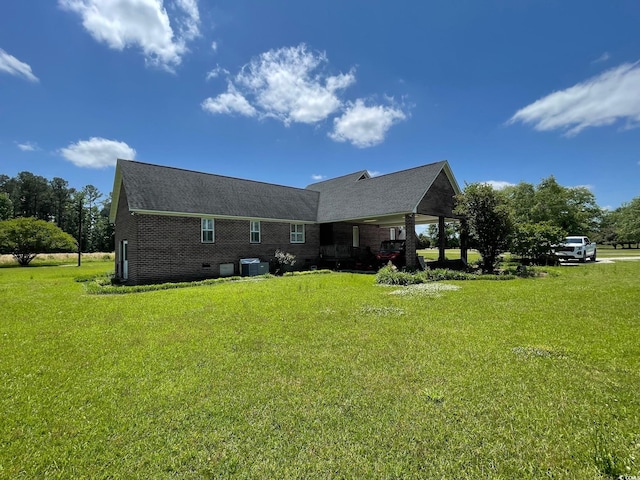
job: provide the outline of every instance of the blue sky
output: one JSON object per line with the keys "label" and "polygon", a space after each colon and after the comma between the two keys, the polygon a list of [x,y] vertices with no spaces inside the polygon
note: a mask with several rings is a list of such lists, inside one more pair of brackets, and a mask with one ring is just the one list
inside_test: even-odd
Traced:
{"label": "blue sky", "polygon": [[535,183],[552,174],[565,186],[589,186],[601,206],[614,208],[640,194],[640,3],[636,0],[610,2],[522,0],[373,1],[121,0],[20,0],[0,5],[0,172],[12,176],[24,170],[50,178],[63,177],[76,189],[91,183],[105,194],[111,191],[116,157],[301,187],[315,181],[365,169],[379,175],[447,158],[459,182]]}

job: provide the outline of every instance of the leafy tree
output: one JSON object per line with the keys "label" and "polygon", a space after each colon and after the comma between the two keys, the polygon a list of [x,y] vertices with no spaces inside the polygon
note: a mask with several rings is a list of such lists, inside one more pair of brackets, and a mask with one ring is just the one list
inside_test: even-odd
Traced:
{"label": "leafy tree", "polygon": [[115,249],[114,226],[109,220],[109,217],[111,205],[111,195],[106,200],[102,202],[102,208],[96,218],[90,251],[101,252],[113,251]]}
{"label": "leafy tree", "polygon": [[68,223],[68,219],[65,214],[66,208],[71,199],[71,195],[75,190],[69,187],[67,181],[59,177],[55,177],[49,182],[51,201],[52,199],[52,213],[56,223],[60,228],[66,231],[65,229]]}
{"label": "leafy tree", "polygon": [[423,232],[417,236],[418,240],[416,247],[416,248],[420,249],[429,248],[431,245],[431,239]]}
{"label": "leafy tree", "polygon": [[619,237],[620,243],[627,243],[630,248],[632,243],[636,245],[640,243],[640,197],[636,197],[630,202],[622,205],[617,211],[617,224],[619,231]]}
{"label": "leafy tree", "polygon": [[0,221],[6,220],[12,218],[13,214],[13,203],[10,198],[9,195],[3,192],[0,192]]}
{"label": "leafy tree", "polygon": [[526,182],[522,182],[516,185],[505,187],[501,192],[506,198],[512,213],[513,219],[515,223],[532,223],[532,208],[535,203],[535,197],[536,191],[534,185]]}
{"label": "leafy tree", "polygon": [[[460,224],[447,222],[445,225],[445,248],[460,248],[460,241],[458,228]],[[427,231],[431,245],[435,246],[439,246],[439,228],[438,224],[430,224]]]}
{"label": "leafy tree", "polygon": [[552,254],[552,246],[561,243],[566,235],[564,230],[547,222],[541,222],[539,223],[520,223],[515,225],[513,234],[511,239],[510,252],[524,259],[537,263],[547,263]]}
{"label": "leafy tree", "polygon": [[464,216],[467,220],[467,225],[470,241],[470,246],[478,250],[482,258],[482,270],[489,273],[494,269],[500,254],[505,252],[509,244],[509,240],[513,227],[511,213],[506,198],[487,184],[480,183],[466,184],[463,192],[456,196],[456,206],[454,213]]}
{"label": "leafy tree", "polygon": [[0,177],[0,192],[5,193],[8,197],[11,202],[12,208],[13,209],[9,218],[12,218],[17,215],[15,210],[17,207],[16,202],[17,196],[16,183],[16,179],[3,174]]}
{"label": "leafy tree", "polygon": [[85,236],[85,245],[86,251],[92,252],[96,251],[96,224],[99,214],[99,209],[97,205],[97,201],[102,195],[96,187],[92,185],[87,185],[82,189],[83,200],[83,204],[86,205],[85,228],[83,233]]}
{"label": "leafy tree", "polygon": [[610,244],[617,248],[617,246],[620,242],[619,221],[619,210],[609,211],[603,212],[598,228],[593,236],[593,240],[600,244]]}
{"label": "leafy tree", "polygon": [[63,231],[53,223],[31,217],[21,217],[0,222],[0,253],[12,254],[21,266],[26,266],[40,253],[66,252],[75,250],[77,246],[75,239]]}
{"label": "leafy tree", "polygon": [[16,179],[16,190],[15,194],[17,197],[13,199],[14,205],[18,207],[18,211],[15,216],[28,217],[34,217],[45,220],[50,220],[53,215],[51,207],[51,193],[48,181],[44,177],[35,175],[29,172],[24,171],[19,173]]}
{"label": "leafy tree", "polygon": [[562,229],[569,234],[590,234],[596,231],[602,214],[601,210],[596,203],[595,196],[586,187],[565,187],[559,184],[554,176],[543,179],[537,186],[524,182],[505,188],[501,193],[507,198],[515,223],[518,224],[546,222]]}

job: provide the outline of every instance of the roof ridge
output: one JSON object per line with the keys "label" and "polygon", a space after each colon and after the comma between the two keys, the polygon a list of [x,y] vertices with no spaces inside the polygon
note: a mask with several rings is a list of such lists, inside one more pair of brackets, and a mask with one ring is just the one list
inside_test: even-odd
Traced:
{"label": "roof ridge", "polygon": [[307,185],[306,189],[312,186],[334,181],[359,174],[361,175],[365,174],[369,175],[368,170],[360,170],[362,171],[357,171],[346,174],[336,177],[334,177],[317,182],[312,183],[308,185]]}
{"label": "roof ridge", "polygon": [[377,179],[380,178],[392,175],[395,175],[408,172],[426,167],[430,167],[439,164],[445,164],[448,160],[443,160],[431,163],[417,166],[402,170],[400,170],[383,174],[370,177],[369,180]]}
{"label": "roof ridge", "polygon": [[136,160],[120,159],[119,157],[118,161],[134,163],[141,165],[161,168],[165,169],[176,170],[184,172],[214,177],[233,180],[270,186],[305,191],[305,188],[297,187],[269,182],[236,177],[194,170],[178,167],[162,165],[144,162]]}

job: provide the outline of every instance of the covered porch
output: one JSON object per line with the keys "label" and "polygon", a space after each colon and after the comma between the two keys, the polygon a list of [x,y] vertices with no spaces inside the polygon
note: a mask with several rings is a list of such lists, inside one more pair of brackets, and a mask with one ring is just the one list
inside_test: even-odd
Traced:
{"label": "covered porch", "polygon": [[[386,231],[396,227],[402,228],[404,232],[406,263],[407,268],[412,269],[420,268],[424,266],[420,264],[417,253],[417,239],[416,226],[438,224],[438,256],[437,260],[428,262],[427,266],[433,268],[453,268],[467,265],[468,257],[468,236],[466,232],[464,219],[453,215],[432,215],[425,213],[408,213],[391,215],[380,218],[372,218],[358,219],[361,223],[378,227]],[[446,255],[446,242],[445,223],[456,222],[461,223],[460,244],[460,260],[447,260]]]}
{"label": "covered porch", "polygon": [[[418,268],[416,225],[436,224],[439,226],[438,255],[437,265],[446,265],[445,249],[446,245],[445,222],[463,222],[462,218],[454,213],[456,196],[460,190],[447,161],[439,162],[385,175],[371,176],[367,171],[359,172],[335,179],[314,184],[308,187],[321,193],[318,218],[320,225],[353,225],[354,237],[353,247],[357,247],[355,233],[358,228],[364,231],[376,230],[382,235],[386,232],[388,241],[390,229],[394,227],[403,227],[405,234],[405,265],[411,269]],[[468,240],[462,227],[461,250],[462,262],[466,262]],[[342,238],[337,244],[349,245],[348,239]],[[321,245],[330,244],[323,237],[321,228]],[[369,246],[378,245],[370,241],[361,243]]]}

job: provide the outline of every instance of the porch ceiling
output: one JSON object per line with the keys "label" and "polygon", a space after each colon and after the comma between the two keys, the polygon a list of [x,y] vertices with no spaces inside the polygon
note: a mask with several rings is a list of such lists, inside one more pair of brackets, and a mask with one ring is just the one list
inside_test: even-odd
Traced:
{"label": "porch ceiling", "polygon": [[[385,227],[400,226],[405,226],[405,213],[400,214],[396,214],[374,217],[368,217],[353,219],[348,222],[350,223],[361,223]],[[415,214],[415,225],[438,224],[438,216],[419,214]],[[448,222],[455,221],[459,221],[459,219],[451,218],[447,218],[444,220]]]}

